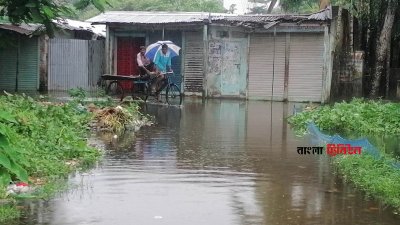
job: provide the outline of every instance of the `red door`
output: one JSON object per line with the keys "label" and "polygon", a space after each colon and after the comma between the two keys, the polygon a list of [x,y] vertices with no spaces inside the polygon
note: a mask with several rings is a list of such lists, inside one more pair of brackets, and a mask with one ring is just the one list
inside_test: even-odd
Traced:
{"label": "red door", "polygon": [[[139,73],[137,64],[136,59],[136,55],[139,53],[141,45],[144,45],[146,39],[142,38],[119,37],[117,41],[117,75],[127,76],[132,75],[138,75]],[[125,80],[122,84],[124,90],[131,90],[132,83]]]}

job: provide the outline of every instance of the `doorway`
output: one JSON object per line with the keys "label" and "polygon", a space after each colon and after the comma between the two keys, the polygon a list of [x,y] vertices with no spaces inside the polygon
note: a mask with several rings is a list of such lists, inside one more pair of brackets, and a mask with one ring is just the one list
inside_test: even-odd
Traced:
{"label": "doorway", "polygon": [[[140,50],[140,46],[145,46],[145,37],[118,37],[117,42],[117,75],[124,76],[134,75],[138,75],[139,71],[138,66],[136,61],[136,57]],[[121,82],[124,90],[131,90],[132,86],[132,82],[125,81]]]}

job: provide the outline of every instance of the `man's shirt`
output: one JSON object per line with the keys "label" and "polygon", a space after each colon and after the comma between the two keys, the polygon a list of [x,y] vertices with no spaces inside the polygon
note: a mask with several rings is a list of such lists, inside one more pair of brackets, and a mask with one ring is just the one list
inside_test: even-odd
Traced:
{"label": "man's shirt", "polygon": [[143,67],[148,65],[150,64],[150,60],[144,55],[143,55],[139,52],[137,55],[137,63],[139,67]]}
{"label": "man's shirt", "polygon": [[158,51],[155,58],[154,63],[157,67],[162,73],[166,73],[167,71],[167,67],[168,65],[170,69],[171,67],[171,59],[169,51],[164,55],[161,50],[159,51]]}

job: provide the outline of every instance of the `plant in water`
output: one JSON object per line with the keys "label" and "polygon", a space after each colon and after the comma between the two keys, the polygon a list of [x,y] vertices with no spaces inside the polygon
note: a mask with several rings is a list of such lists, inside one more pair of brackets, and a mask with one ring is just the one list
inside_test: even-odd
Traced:
{"label": "plant in water", "polygon": [[69,90],[68,92],[70,96],[74,98],[80,102],[84,102],[82,101],[86,98],[87,94],[85,90],[83,88],[79,87],[80,88],[74,88]]}

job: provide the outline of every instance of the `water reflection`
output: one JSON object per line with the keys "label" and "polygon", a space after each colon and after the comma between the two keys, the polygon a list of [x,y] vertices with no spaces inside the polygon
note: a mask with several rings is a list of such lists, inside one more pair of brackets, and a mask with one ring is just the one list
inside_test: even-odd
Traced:
{"label": "water reflection", "polygon": [[116,141],[110,136],[99,134],[99,138],[105,140],[108,150],[105,159],[88,175],[75,174],[70,181],[78,187],[48,202],[26,202],[26,218],[19,224],[55,224],[59,225],[74,224],[197,224],[239,225],[258,224],[339,224],[343,225],[358,224],[398,224],[398,218],[385,211],[375,202],[364,200],[363,196],[332,175],[328,157],[323,156],[297,155],[296,146],[309,146],[308,138],[296,138],[285,121],[286,117],[292,114],[293,103],[254,102],[211,100],[205,101],[197,100],[186,102],[183,109],[153,105],[148,105],[144,111],[157,117],[157,124],[153,127],[145,128],[135,134],[127,133],[121,136]]}

